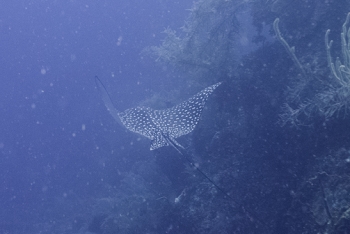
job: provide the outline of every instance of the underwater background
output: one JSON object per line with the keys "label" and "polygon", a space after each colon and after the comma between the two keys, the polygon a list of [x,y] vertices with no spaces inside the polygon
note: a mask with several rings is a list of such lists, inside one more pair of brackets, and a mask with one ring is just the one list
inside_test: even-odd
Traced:
{"label": "underwater background", "polygon": [[[177,1],[158,0],[82,1],[77,0],[47,1],[16,0],[3,2],[0,9],[0,65],[1,69],[0,104],[0,234],[53,234],[210,233],[350,233],[350,15],[350,0],[217,0]],[[210,180],[191,167],[173,147],[166,146],[150,151],[151,140],[121,127],[106,110],[95,82],[94,76],[99,77],[117,109],[121,111],[138,106],[144,106],[159,110],[173,107],[213,84],[223,82],[208,98],[198,123],[193,131],[176,139],[184,148],[188,157]],[[189,110],[187,116],[196,115]]]}

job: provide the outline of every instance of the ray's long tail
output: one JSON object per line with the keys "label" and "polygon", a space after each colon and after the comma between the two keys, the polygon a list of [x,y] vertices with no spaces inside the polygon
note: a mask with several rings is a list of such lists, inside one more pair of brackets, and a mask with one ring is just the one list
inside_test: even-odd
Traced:
{"label": "ray's long tail", "polygon": [[241,209],[245,215],[251,219],[256,220],[266,228],[269,226],[263,221],[259,219],[257,214],[251,210],[250,210],[239,203],[229,194],[223,188],[218,185],[205,173],[190,159],[185,150],[179,147],[168,137],[163,134],[163,137],[166,139],[170,146],[172,146],[189,164],[191,167],[195,169],[213,185],[219,191],[227,198],[231,200],[235,205],[237,207]]}

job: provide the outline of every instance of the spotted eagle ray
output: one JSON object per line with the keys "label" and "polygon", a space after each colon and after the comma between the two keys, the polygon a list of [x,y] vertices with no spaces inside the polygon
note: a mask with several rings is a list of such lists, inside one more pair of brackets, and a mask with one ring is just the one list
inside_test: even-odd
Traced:
{"label": "spotted eagle ray", "polygon": [[176,140],[176,139],[193,131],[200,119],[201,114],[210,94],[222,83],[220,82],[215,84],[204,89],[189,99],[171,108],[160,110],[155,110],[149,107],[137,107],[128,109],[122,112],[120,112],[115,108],[107,91],[103,84],[96,75],[95,80],[100,92],[106,107],[117,122],[131,131],[139,134],[150,139],[151,143],[150,150],[154,150],[164,146],[173,146],[178,151],[179,148],[184,149]]}
{"label": "spotted eagle ray", "polygon": [[171,146],[196,170],[201,174],[212,184],[226,197],[232,200],[234,204],[242,210],[245,215],[251,219],[253,218],[265,226],[267,226],[264,222],[257,218],[254,212],[251,211],[241,205],[229,194],[219,186],[196,165],[188,156],[183,146],[180,145],[175,139],[181,136],[188,134],[193,131],[198,123],[205,104],[209,97],[213,92],[222,82],[219,82],[202,90],[187,100],[171,108],[161,110],[157,110],[147,107],[141,107],[131,108],[121,112],[116,109],[105,87],[96,75],[95,77],[95,81],[105,105],[110,113],[119,124],[125,127],[129,130],[151,139],[151,144],[150,151],[165,146]]}

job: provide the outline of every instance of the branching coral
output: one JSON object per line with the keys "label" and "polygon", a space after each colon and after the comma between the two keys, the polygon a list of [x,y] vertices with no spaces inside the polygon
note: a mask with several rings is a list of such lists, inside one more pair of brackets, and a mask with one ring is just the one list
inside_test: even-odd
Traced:
{"label": "branching coral", "polygon": [[[329,36],[330,30],[327,30],[325,37],[328,64],[331,72],[331,76],[325,78],[317,77],[317,73],[312,73],[311,71],[305,70],[295,55],[293,47],[290,47],[286,41],[282,37],[278,27],[278,20],[277,18],[274,24],[274,29],[279,40],[285,48],[297,66],[301,71],[304,83],[305,84],[311,80],[318,85],[316,85],[317,89],[313,90],[314,94],[312,97],[306,100],[300,99],[297,108],[292,108],[287,102],[283,109],[283,113],[280,115],[282,124],[289,122],[295,125],[302,124],[308,121],[304,121],[315,115],[323,116],[327,120],[331,118],[336,114],[342,113],[344,116],[349,111],[350,101],[350,29],[349,30],[350,13],[349,13],[342,27],[341,39],[342,55],[342,60],[337,57],[334,64],[331,54],[331,48],[334,41],[329,41]],[[291,91],[296,96],[305,89],[306,85],[296,85]]]}
{"label": "branching coral", "polygon": [[328,29],[325,35],[325,40],[327,52],[327,60],[332,72],[332,74],[338,81],[341,86],[350,86],[350,46],[349,42],[350,36],[350,30],[348,26],[350,19],[350,13],[349,13],[342,27],[341,40],[342,51],[343,61],[343,65],[341,62],[338,56],[335,64],[333,63],[331,55],[331,47],[333,43],[333,40],[329,41],[329,36],[330,30]]}

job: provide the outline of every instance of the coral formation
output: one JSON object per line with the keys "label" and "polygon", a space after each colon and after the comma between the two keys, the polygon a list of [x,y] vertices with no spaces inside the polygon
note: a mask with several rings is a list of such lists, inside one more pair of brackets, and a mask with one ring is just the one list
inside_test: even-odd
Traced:
{"label": "coral formation", "polygon": [[[327,77],[315,77],[315,75],[321,75],[310,71],[306,72],[296,56],[294,52],[294,47],[290,47],[286,41],[282,37],[278,28],[278,23],[279,19],[275,19],[274,28],[276,33],[280,41],[284,46],[296,65],[301,71],[302,78],[298,85],[294,86],[291,92],[295,98],[298,98],[299,106],[293,110],[287,102],[285,105],[284,112],[281,116],[282,123],[290,122],[295,125],[304,123],[299,120],[300,115],[308,116],[306,118],[311,118],[315,115],[323,116],[326,121],[336,114],[339,116],[345,116],[348,111],[350,99],[350,70],[349,57],[350,53],[349,40],[350,33],[349,26],[350,15],[349,13],[342,27],[341,38],[341,47],[342,61],[338,56],[334,63],[331,54],[331,49],[333,41],[329,41],[329,36],[330,30],[328,29],[325,34],[325,40],[328,65],[330,69],[330,75]],[[317,90],[314,91],[312,99],[306,100],[296,96],[304,91],[311,79],[317,82]]]}

